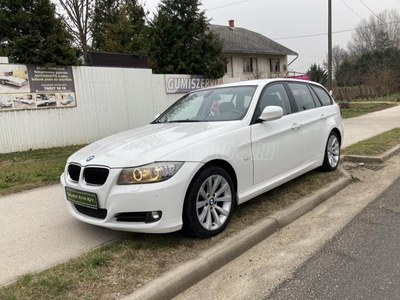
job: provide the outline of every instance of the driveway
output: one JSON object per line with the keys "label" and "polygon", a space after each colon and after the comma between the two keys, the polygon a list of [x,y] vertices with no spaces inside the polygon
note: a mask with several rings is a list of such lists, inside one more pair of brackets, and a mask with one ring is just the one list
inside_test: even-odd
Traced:
{"label": "driveway", "polygon": [[[18,276],[30,272],[43,270],[86,252],[98,246],[123,236],[123,232],[112,231],[102,228],[89,225],[78,221],[69,215],[63,200],[62,190],[60,186],[57,185],[4,197],[0,197],[0,202],[3,208],[0,212],[0,235],[2,239],[0,246],[0,271],[0,285],[14,280]],[[344,147],[391,129],[400,126],[400,106],[351,119],[345,120],[345,134]]]}

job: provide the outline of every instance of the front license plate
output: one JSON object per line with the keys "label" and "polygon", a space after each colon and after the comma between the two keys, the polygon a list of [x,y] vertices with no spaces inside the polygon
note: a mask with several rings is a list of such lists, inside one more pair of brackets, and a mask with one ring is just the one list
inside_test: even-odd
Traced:
{"label": "front license plate", "polygon": [[66,187],[66,197],[69,201],[79,205],[84,206],[89,208],[98,209],[98,204],[97,195],[93,193],[85,192]]}

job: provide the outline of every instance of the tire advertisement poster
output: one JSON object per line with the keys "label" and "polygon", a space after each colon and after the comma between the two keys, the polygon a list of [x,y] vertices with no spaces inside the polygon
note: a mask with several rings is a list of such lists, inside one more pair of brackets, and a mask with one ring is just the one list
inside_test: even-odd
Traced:
{"label": "tire advertisement poster", "polygon": [[0,64],[0,111],[27,109],[57,108],[72,107],[76,107],[76,102],[73,75],[71,66],[40,66],[30,65],[8,64]]}

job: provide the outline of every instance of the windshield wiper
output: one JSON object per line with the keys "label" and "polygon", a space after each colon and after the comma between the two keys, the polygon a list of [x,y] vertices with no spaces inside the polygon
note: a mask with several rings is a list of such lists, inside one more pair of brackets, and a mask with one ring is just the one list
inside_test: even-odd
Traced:
{"label": "windshield wiper", "polygon": [[201,122],[201,120],[194,120],[186,119],[184,120],[174,120],[166,122],[168,123],[178,123],[193,122]]}

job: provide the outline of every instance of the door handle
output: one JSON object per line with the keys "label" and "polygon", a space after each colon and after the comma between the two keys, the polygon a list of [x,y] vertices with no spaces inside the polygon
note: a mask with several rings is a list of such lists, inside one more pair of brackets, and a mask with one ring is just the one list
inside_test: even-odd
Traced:
{"label": "door handle", "polygon": [[298,123],[294,123],[291,128],[293,130],[297,130],[302,127],[302,124]]}
{"label": "door handle", "polygon": [[325,120],[327,117],[325,114],[321,114],[320,118],[321,120]]}

